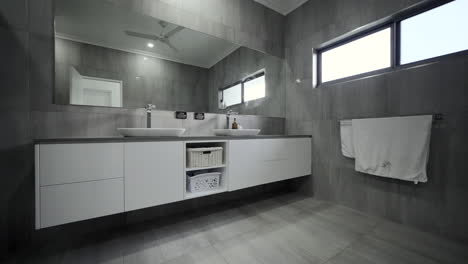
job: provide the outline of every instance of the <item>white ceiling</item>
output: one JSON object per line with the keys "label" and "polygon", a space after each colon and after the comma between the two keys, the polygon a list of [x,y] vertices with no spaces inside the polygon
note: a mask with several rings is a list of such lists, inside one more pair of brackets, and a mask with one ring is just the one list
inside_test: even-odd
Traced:
{"label": "white ceiling", "polygon": [[[178,26],[170,23],[164,30],[159,23],[159,19],[132,12],[102,0],[55,0],[55,24],[56,36],[63,38],[85,43],[141,54],[205,68],[209,68],[240,47],[227,41],[185,28],[175,34],[168,40],[177,48],[177,52],[171,49],[164,43],[141,38],[132,37],[125,34],[124,30],[153,35],[159,35],[163,30],[167,33]],[[154,43],[154,48],[147,47],[148,42]]]}
{"label": "white ceiling", "polygon": [[288,14],[309,0],[253,0],[276,11],[284,15]]}

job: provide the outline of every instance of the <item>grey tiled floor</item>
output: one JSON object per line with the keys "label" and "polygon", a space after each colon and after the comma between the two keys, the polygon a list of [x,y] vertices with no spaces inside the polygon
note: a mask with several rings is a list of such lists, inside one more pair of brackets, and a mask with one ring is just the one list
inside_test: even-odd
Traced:
{"label": "grey tiled floor", "polygon": [[109,263],[150,263],[155,264],[208,263],[255,263],[266,264],[325,263],[330,264],[353,263],[365,264],[370,263],[468,263],[468,245],[458,244],[443,238],[369,216],[341,206],[294,194],[289,194],[237,206],[231,206],[207,215],[187,218],[163,227],[152,227],[137,231],[128,231],[98,243],[70,250],[51,256],[34,257],[30,259],[12,260],[22,263]]}

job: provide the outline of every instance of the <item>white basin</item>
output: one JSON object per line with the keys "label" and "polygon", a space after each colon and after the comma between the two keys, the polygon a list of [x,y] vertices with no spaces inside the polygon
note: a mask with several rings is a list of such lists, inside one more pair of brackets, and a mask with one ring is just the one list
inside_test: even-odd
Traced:
{"label": "white basin", "polygon": [[254,136],[259,134],[261,130],[259,129],[213,129],[213,133],[214,132],[216,136]]}
{"label": "white basin", "polygon": [[131,137],[169,137],[173,136],[174,137],[178,137],[182,135],[185,131],[187,129],[181,128],[118,128],[119,133],[124,136]]}

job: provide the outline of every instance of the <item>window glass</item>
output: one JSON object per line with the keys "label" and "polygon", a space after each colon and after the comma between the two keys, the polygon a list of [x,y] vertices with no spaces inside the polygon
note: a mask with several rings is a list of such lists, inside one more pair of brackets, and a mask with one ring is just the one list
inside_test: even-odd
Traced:
{"label": "window glass", "polygon": [[405,64],[435,57],[457,52],[468,49],[468,35],[467,31],[468,25],[468,0],[457,0],[412,17],[405,20],[401,21],[401,64]]}
{"label": "window glass", "polygon": [[222,104],[224,108],[227,107],[238,104],[242,103],[242,84],[238,84],[234,86],[223,90],[223,100]]}
{"label": "window glass", "polygon": [[255,79],[244,82],[244,100],[245,102],[254,100],[259,99],[265,97],[266,84],[265,81],[265,75],[256,78]]}
{"label": "window glass", "polygon": [[355,75],[391,67],[391,28],[387,28],[334,48],[325,51],[321,53],[321,82],[331,81]]}

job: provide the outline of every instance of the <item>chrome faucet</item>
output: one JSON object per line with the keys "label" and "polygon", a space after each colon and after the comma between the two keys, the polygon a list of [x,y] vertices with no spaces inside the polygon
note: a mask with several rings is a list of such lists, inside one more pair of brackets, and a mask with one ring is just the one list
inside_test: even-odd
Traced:
{"label": "chrome faucet", "polygon": [[230,116],[233,115],[238,115],[238,113],[237,112],[233,112],[232,109],[229,109],[226,113],[226,129],[230,129]]}
{"label": "chrome faucet", "polygon": [[156,105],[152,104],[147,104],[145,107],[146,112],[147,116],[147,128],[151,128],[151,116],[152,110],[155,110],[156,109]]}

